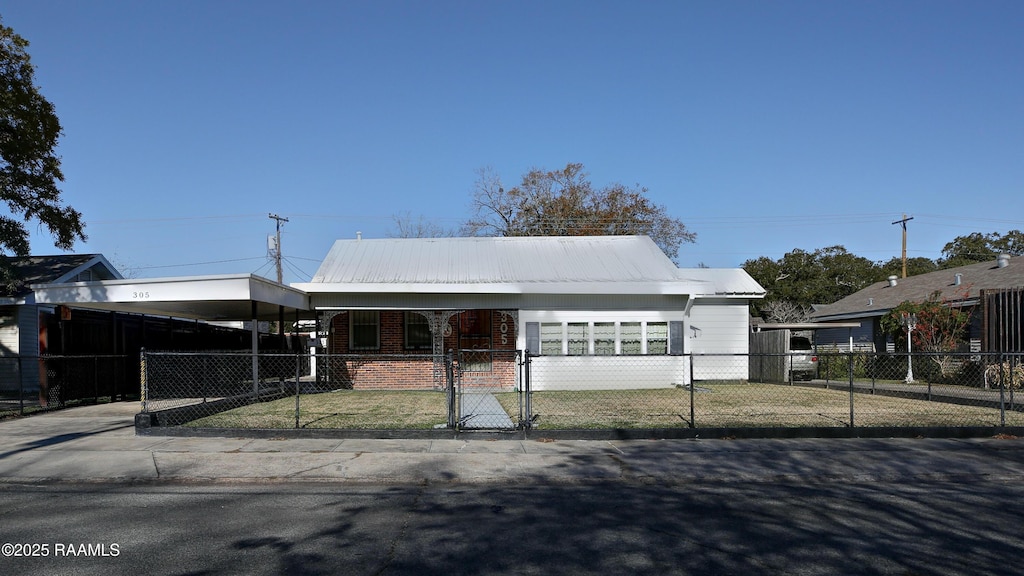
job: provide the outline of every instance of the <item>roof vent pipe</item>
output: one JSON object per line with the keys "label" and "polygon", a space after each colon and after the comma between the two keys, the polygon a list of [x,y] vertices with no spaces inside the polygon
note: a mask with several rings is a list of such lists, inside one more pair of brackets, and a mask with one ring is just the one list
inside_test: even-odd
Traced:
{"label": "roof vent pipe", "polygon": [[997,258],[997,268],[1004,268],[1008,266],[1010,258],[1010,254],[1000,254]]}
{"label": "roof vent pipe", "polygon": [[892,275],[888,277],[888,284],[891,288],[896,286],[898,282],[897,281],[898,277],[896,275]]}
{"label": "roof vent pipe", "polygon": [[960,273],[956,273],[954,278],[954,282],[953,284],[954,286],[958,286],[962,284],[962,274]]}
{"label": "roof vent pipe", "polygon": [[362,233],[361,231],[357,231],[356,233],[356,237],[357,241],[361,240],[362,238]]}

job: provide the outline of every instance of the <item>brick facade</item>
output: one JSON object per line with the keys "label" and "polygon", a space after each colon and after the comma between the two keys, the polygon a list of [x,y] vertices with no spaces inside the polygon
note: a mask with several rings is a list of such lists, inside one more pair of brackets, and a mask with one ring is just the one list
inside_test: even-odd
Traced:
{"label": "brick facade", "polygon": [[[331,354],[341,356],[331,359],[330,379],[344,382],[346,387],[361,389],[432,389],[436,386],[431,347],[411,348],[406,347],[405,311],[379,311],[379,349],[350,349],[351,315],[347,312],[336,315],[332,320],[329,347]],[[449,320],[450,335],[444,337],[444,351],[454,351],[458,358],[460,347],[500,351],[495,353],[463,354],[461,377],[464,386],[512,388],[516,385],[516,355],[515,316],[511,313],[492,310],[473,310],[454,316]],[[490,329],[483,334],[472,334],[487,326],[489,321]]]}

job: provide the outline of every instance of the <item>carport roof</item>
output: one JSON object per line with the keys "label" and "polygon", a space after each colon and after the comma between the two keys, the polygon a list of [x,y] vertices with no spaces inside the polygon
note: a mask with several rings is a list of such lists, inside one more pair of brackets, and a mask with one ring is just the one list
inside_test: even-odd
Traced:
{"label": "carport roof", "polygon": [[32,285],[37,304],[63,305],[82,308],[212,321],[253,320],[253,304],[256,303],[256,318],[260,320],[277,320],[282,306],[286,313],[309,316],[309,298],[303,291],[250,274],[138,279],[127,279],[69,283]]}

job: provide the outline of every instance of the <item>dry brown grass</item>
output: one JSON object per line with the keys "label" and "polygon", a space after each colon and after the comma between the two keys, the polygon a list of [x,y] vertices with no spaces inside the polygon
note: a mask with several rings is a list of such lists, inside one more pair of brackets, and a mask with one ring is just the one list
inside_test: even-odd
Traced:
{"label": "dry brown grass", "polygon": [[[693,413],[696,427],[844,427],[850,424],[850,396],[847,390],[751,383],[699,383],[693,394],[694,404]],[[669,388],[652,390],[552,391],[533,392],[532,413],[539,415],[533,425],[538,429],[667,428],[689,427],[691,394],[687,388]],[[300,396],[299,428],[380,429],[428,429],[445,425],[447,421],[445,392],[432,391],[346,390]],[[854,395],[854,424],[859,427],[996,426],[1001,424],[998,409],[907,398],[859,393]],[[194,421],[189,426],[236,428],[292,428],[296,426],[295,397],[247,406]],[[494,394],[513,419],[519,414],[517,393]],[[1024,426],[1024,414],[1007,410],[1005,425]]]}

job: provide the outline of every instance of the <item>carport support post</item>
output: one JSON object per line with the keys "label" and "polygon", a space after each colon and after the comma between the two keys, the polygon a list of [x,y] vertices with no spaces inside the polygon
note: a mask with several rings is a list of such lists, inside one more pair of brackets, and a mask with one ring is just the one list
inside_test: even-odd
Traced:
{"label": "carport support post", "polygon": [[252,320],[251,333],[252,365],[253,397],[254,402],[258,398],[259,374],[258,351],[258,305],[256,301],[251,301]]}

